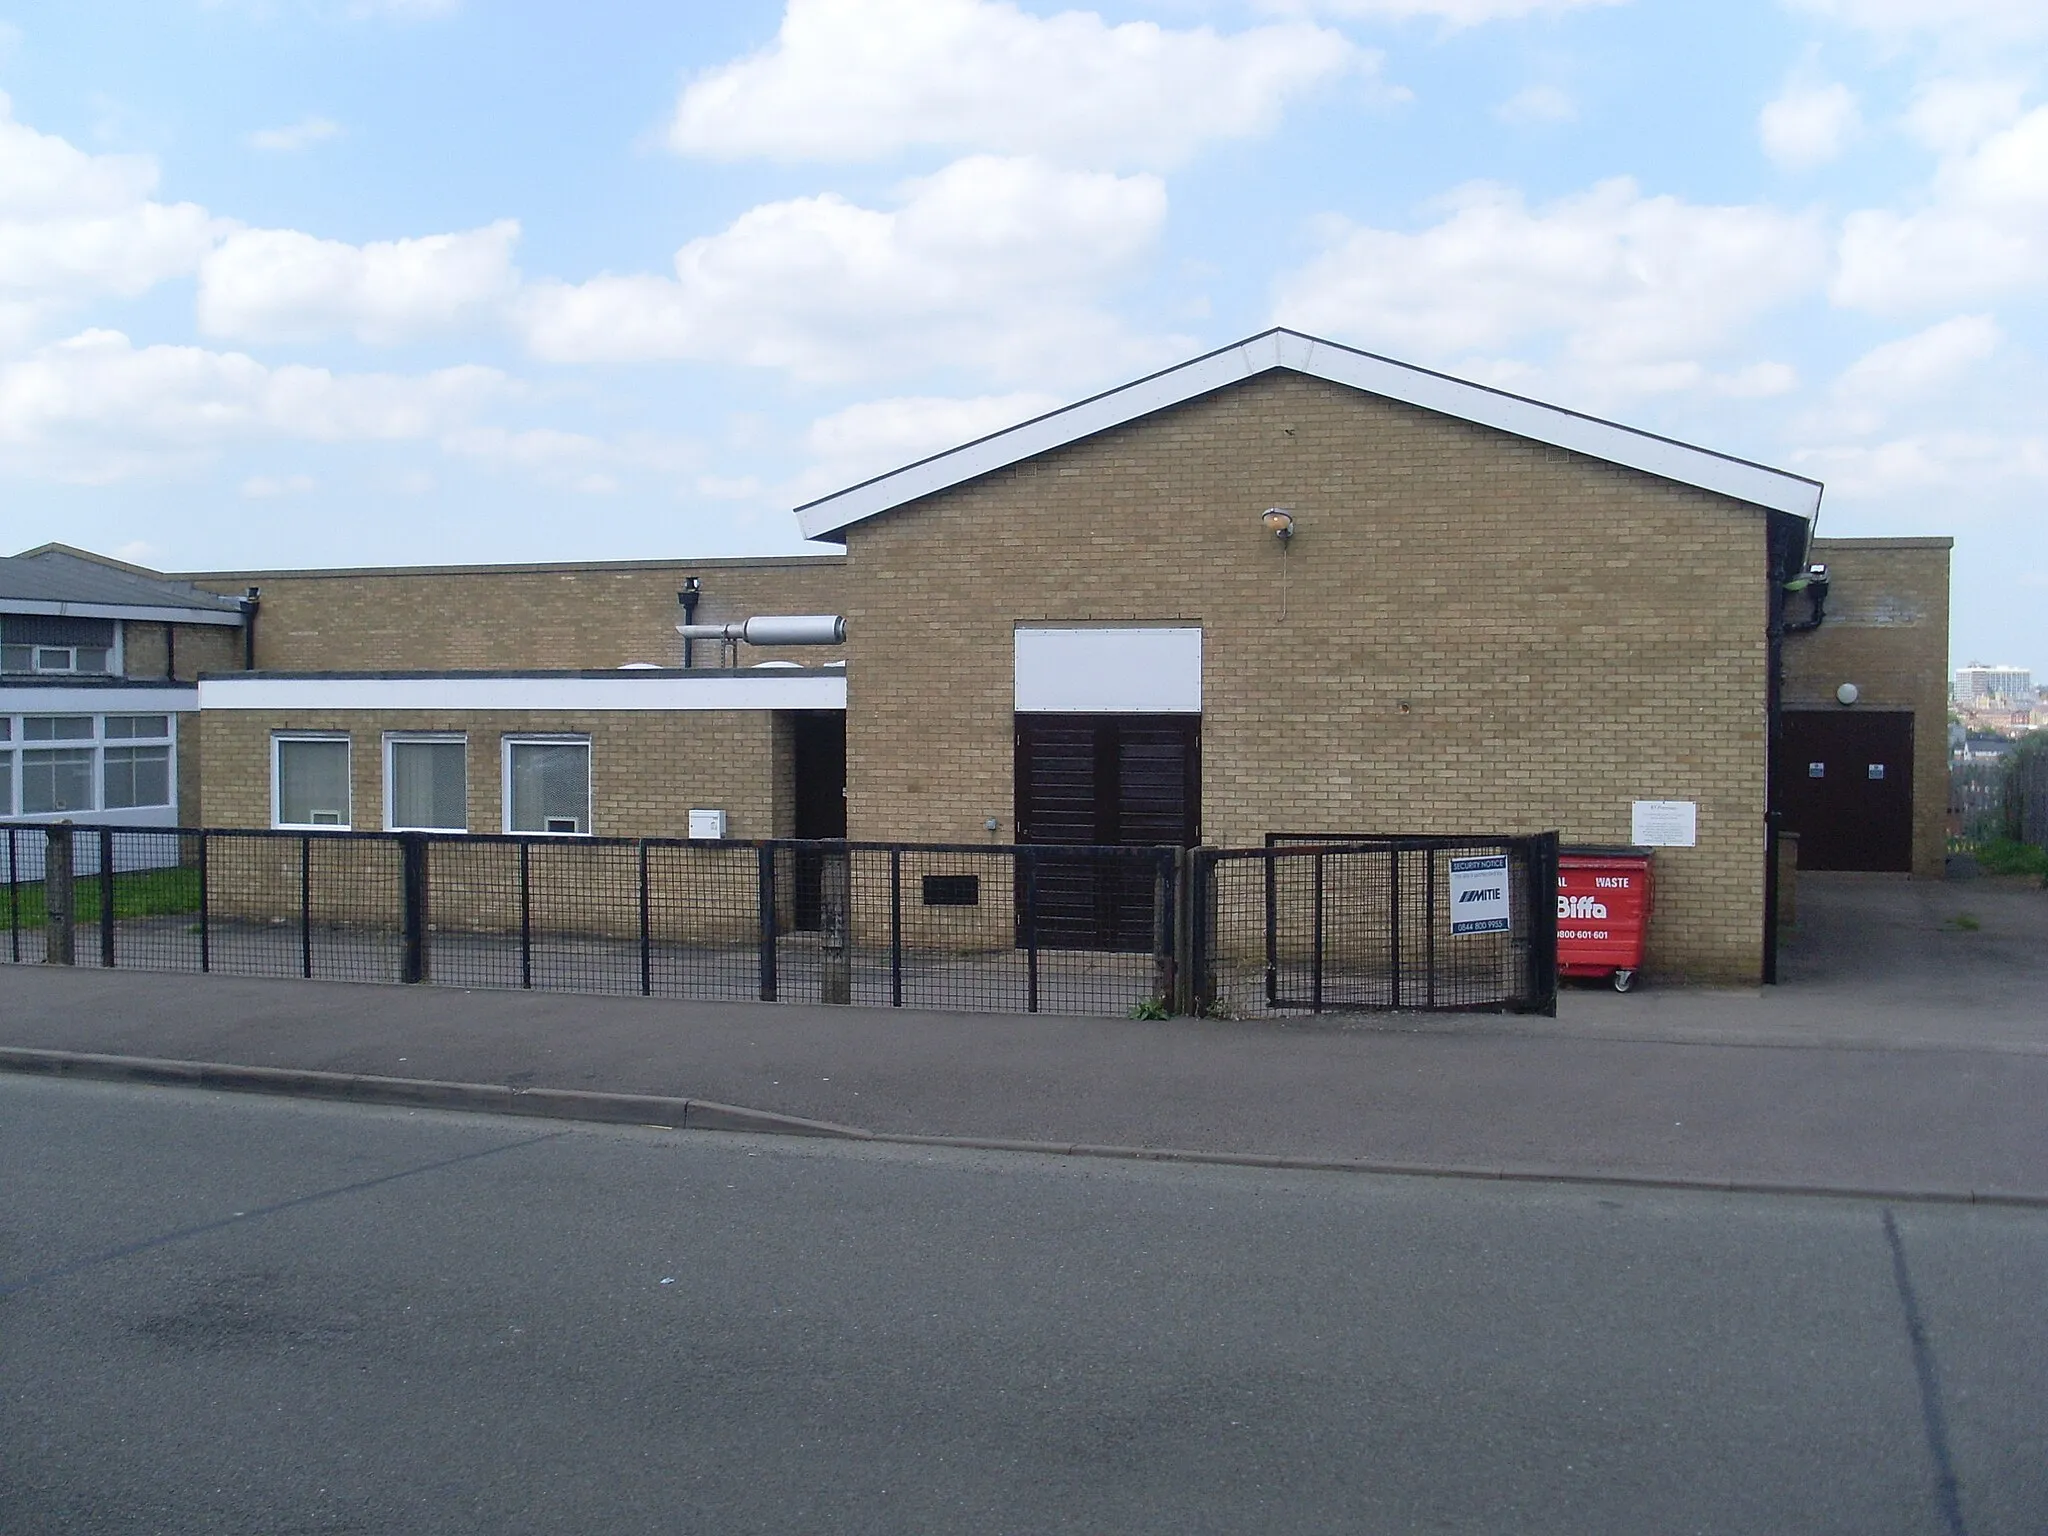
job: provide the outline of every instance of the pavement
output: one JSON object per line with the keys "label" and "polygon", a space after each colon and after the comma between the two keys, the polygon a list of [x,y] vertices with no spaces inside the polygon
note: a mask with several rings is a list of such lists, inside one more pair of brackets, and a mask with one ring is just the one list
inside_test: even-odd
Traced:
{"label": "pavement", "polygon": [[1556,1019],[1391,1015],[1289,1021],[1132,1020],[701,1002],[18,967],[0,969],[1,1066],[132,1077],[149,1071],[86,1057],[189,1064],[153,1070],[179,1080],[424,1103],[602,1118],[1120,1152],[1470,1173],[2048,1202],[2048,891],[2020,880],[1944,881],[1804,875],[1777,988],[1567,990]]}

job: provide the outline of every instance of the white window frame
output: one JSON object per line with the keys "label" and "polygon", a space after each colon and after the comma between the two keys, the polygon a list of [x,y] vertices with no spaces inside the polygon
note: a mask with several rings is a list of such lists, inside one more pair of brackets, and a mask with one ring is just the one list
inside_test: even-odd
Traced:
{"label": "white window frame", "polygon": [[[270,758],[271,824],[275,829],[307,831],[345,831],[353,829],[353,740],[348,731],[276,731],[271,735]],[[342,742],[345,748],[345,785],[348,803],[343,809],[345,818],[339,824],[319,823],[289,823],[282,819],[282,796],[280,744],[286,742],[322,742]]]}
{"label": "white window frame", "polygon": [[[79,645],[49,646],[33,643],[22,646],[30,652],[30,665],[26,672],[3,674],[16,677],[36,676],[41,677],[63,676],[125,678],[125,621],[115,620],[113,624],[113,638],[108,650],[108,666],[104,672],[81,672],[76,665]],[[71,666],[46,669],[38,665],[39,653],[47,650],[61,650],[70,652]]]}
{"label": "white window frame", "polygon": [[[505,833],[518,836],[571,838],[595,836],[594,811],[595,763],[591,737],[586,734],[521,733],[501,737],[501,827]],[[515,830],[512,824],[512,763],[514,747],[523,745],[575,745],[584,748],[586,760],[585,830],[578,832],[553,832],[542,830]]]}
{"label": "white window frame", "polygon": [[[392,731],[383,733],[382,743],[383,791],[383,818],[386,831],[468,832],[470,819],[468,784],[468,735],[462,732]],[[405,744],[436,744],[460,744],[464,749],[464,824],[460,827],[413,827],[400,824],[395,817],[395,792],[394,747]]]}
{"label": "white window frame", "polygon": [[[30,818],[38,820],[79,815],[124,817],[130,812],[174,811],[179,806],[180,746],[180,718],[179,711],[143,706],[95,712],[59,709],[14,710],[0,716],[7,732],[0,736],[0,758],[11,763],[10,794],[0,798],[0,818]],[[89,750],[93,753],[92,774],[94,805],[90,811],[28,812],[21,810],[23,752],[51,750]],[[106,750],[111,747],[157,747],[168,747],[168,800],[160,806],[108,807],[106,784]],[[24,732],[27,719],[53,716],[90,719],[91,736],[28,741]],[[129,717],[163,716],[168,724],[164,737],[109,737],[106,723],[110,715]]]}

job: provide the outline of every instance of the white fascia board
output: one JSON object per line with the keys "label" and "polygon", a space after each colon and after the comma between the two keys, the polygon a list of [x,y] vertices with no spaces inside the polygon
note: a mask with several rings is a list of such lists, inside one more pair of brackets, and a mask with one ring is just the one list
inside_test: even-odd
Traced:
{"label": "white fascia board", "polygon": [[1273,369],[1288,369],[1780,511],[1811,518],[1817,511],[1823,487],[1820,482],[1293,332],[1277,329],[900,469],[795,509],[804,536],[819,539],[894,508]]}
{"label": "white fascia board", "polygon": [[0,714],[160,714],[194,712],[201,707],[198,688],[40,687],[0,687]]}
{"label": "white fascia board", "polygon": [[199,710],[334,711],[463,711],[558,712],[845,710],[845,674],[820,672],[797,675],[780,671],[767,677],[393,677],[351,677],[225,676],[200,680]]}
{"label": "white fascia board", "polygon": [[30,599],[0,599],[0,613],[43,616],[117,619],[159,622],[241,627],[244,621],[241,613],[227,610],[191,609],[142,605],[42,601]]}

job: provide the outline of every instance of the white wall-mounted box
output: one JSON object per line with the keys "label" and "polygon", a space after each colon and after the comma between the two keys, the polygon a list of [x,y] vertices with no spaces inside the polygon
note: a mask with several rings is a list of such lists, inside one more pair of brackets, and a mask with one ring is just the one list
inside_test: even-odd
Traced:
{"label": "white wall-mounted box", "polygon": [[688,837],[693,840],[721,840],[727,837],[726,812],[722,809],[693,809],[688,812]]}

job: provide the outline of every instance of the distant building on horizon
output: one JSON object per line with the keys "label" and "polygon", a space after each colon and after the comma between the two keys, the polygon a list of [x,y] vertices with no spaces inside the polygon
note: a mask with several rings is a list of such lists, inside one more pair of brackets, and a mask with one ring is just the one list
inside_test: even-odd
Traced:
{"label": "distant building on horizon", "polygon": [[2032,704],[2037,700],[2031,669],[2010,664],[1990,665],[1973,663],[1957,670],[1954,676],[1953,698],[1958,705],[1966,706],[1996,699]]}

